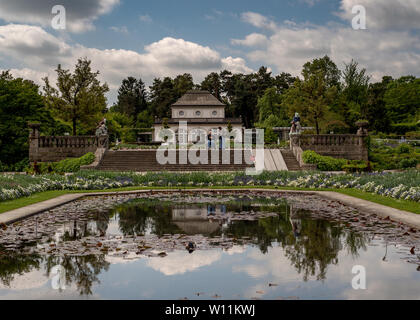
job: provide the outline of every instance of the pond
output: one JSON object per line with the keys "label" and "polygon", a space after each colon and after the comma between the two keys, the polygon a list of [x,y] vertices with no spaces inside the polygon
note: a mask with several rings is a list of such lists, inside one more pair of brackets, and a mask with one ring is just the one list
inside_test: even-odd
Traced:
{"label": "pond", "polygon": [[[242,191],[205,193],[158,192],[83,198],[0,229],[0,299],[420,299],[420,231],[375,215],[358,212],[353,208],[312,195]],[[366,288],[353,289],[355,278],[363,274],[360,269],[366,273]]]}

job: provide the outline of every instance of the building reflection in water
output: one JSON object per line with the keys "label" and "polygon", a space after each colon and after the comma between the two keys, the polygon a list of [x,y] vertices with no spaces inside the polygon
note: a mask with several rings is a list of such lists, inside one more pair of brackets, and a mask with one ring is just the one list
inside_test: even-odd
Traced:
{"label": "building reflection in water", "polygon": [[[89,236],[102,236],[106,234],[137,235],[152,233],[158,235],[184,233],[190,235],[201,234],[209,237],[226,235],[239,240],[245,238],[250,239],[253,244],[259,248],[262,254],[267,253],[269,247],[276,246],[283,248],[283,253],[306,282],[313,275],[319,280],[326,278],[328,266],[338,264],[338,253],[343,250],[356,257],[360,249],[365,250],[369,239],[368,235],[352,231],[337,223],[312,217],[308,212],[297,210],[285,202],[272,204],[255,200],[218,203],[169,203],[149,202],[143,199],[142,201],[134,201],[121,205],[106,213],[98,213],[90,220],[70,220],[56,226],[60,241],[71,241]],[[55,265],[59,264],[65,268],[67,284],[75,283],[81,294],[92,294],[92,285],[97,283],[100,273],[105,272],[110,267],[104,255],[62,257],[31,255],[24,255],[17,252],[11,254],[0,254],[0,281],[7,285],[14,277],[34,269],[45,269],[47,276]],[[239,212],[265,212],[276,213],[272,216],[252,220],[237,220],[232,218]]]}
{"label": "building reflection in water", "polygon": [[[191,207],[191,205],[179,206],[174,207],[171,212],[172,218],[172,222],[177,226],[185,233],[189,235],[193,235],[197,234],[208,235],[213,234],[220,230],[225,224],[230,222],[230,214],[226,213],[226,204],[207,204],[207,206],[197,207]],[[208,218],[216,215],[226,216],[226,219],[213,220]]]}

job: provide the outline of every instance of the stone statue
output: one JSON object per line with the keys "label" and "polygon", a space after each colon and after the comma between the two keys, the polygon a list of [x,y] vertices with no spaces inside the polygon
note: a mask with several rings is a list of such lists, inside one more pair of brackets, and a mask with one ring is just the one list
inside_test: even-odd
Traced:
{"label": "stone statue", "polygon": [[298,113],[296,112],[291,123],[291,129],[289,135],[296,134],[300,134],[301,132],[300,117]]}
{"label": "stone statue", "polygon": [[96,129],[95,135],[98,136],[103,136],[108,135],[108,130],[106,124],[106,120],[104,117],[98,125]]}

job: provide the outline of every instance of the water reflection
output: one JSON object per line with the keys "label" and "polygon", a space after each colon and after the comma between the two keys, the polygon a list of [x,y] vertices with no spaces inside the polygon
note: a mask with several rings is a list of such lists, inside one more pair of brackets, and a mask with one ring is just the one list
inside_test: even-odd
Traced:
{"label": "water reflection", "polygon": [[[281,249],[283,255],[304,281],[314,277],[318,280],[326,280],[328,267],[339,265],[339,254],[344,253],[356,259],[362,251],[366,251],[371,238],[370,234],[348,230],[345,224],[315,218],[307,211],[298,210],[284,201],[247,200],[206,203],[174,203],[143,199],[130,201],[105,212],[94,212],[93,218],[65,221],[57,226],[58,241],[72,241],[90,236],[104,236],[108,234],[120,234],[124,236],[140,236],[151,234],[159,236],[181,234],[193,235],[201,234],[214,239],[232,237],[236,248],[242,247],[244,239],[250,240],[264,256],[272,248]],[[75,285],[77,292],[82,295],[92,295],[94,286],[100,286],[100,275],[108,271],[111,265],[105,254],[95,255],[64,256],[26,254],[18,250],[11,252],[0,248],[0,280],[4,287],[10,286],[14,278],[34,270],[44,270],[46,278],[51,278],[52,267],[59,265],[64,267],[66,286]],[[206,265],[210,265],[223,257],[220,253],[203,251],[196,255],[204,258],[192,259],[193,266],[187,266],[185,254],[174,253],[168,261],[184,263],[183,272],[192,271]],[[165,270],[166,275],[175,275],[174,269],[156,258],[148,263],[158,270]],[[268,212],[276,214],[263,218],[253,218],[259,212]],[[242,216],[249,219],[237,219]]]}

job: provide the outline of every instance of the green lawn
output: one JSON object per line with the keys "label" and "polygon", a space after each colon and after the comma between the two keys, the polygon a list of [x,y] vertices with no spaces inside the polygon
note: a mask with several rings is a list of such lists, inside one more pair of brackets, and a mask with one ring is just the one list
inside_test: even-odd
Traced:
{"label": "green lawn", "polygon": [[[401,200],[386,197],[353,189],[316,189],[302,188],[284,187],[262,186],[254,187],[246,186],[236,187],[227,186],[223,187],[206,187],[210,189],[247,189],[256,188],[286,190],[326,191],[333,191],[387,206],[398,209],[420,214],[420,207],[419,203],[413,201]],[[8,201],[0,202],[0,213],[16,209],[47,200],[69,193],[91,193],[104,192],[123,191],[144,190],[148,190],[152,189],[156,190],[163,189],[198,189],[197,187],[193,188],[177,187],[128,187],[116,189],[82,191],[78,190],[74,191],[65,190],[41,192],[30,196]]]}

